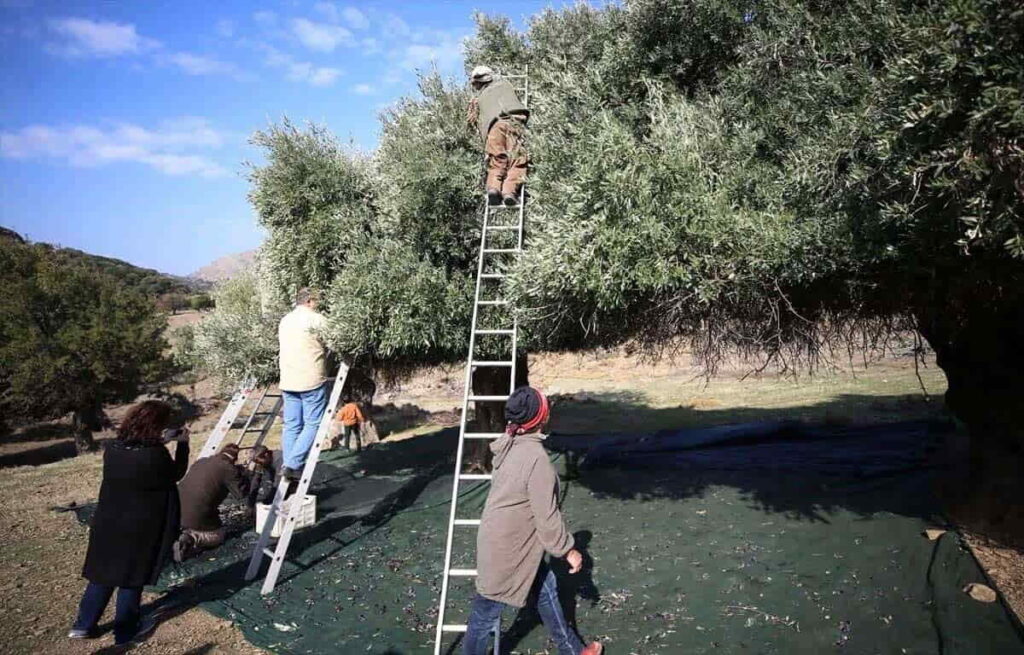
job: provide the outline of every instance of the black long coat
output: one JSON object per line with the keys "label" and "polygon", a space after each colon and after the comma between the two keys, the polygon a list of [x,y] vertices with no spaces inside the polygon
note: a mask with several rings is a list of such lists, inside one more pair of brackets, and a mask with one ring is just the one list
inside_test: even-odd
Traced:
{"label": "black long coat", "polygon": [[178,535],[180,523],[180,504],[176,482],[184,476],[188,463],[189,448],[187,442],[179,442],[173,462],[164,445],[142,446],[115,441],[109,443],[104,454],[104,468],[97,509],[93,517],[83,575],[89,582],[118,587],[138,587],[155,584],[169,556],[171,547]]}

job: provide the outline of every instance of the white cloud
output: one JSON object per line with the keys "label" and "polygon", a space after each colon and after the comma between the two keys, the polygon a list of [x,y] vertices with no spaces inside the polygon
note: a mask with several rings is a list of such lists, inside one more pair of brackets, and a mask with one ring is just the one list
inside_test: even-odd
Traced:
{"label": "white cloud", "polygon": [[318,2],[313,5],[313,10],[319,13],[326,18],[329,22],[336,23],[340,22],[341,15],[335,3],[333,2]]}
{"label": "white cloud", "polygon": [[163,123],[153,130],[129,123],[118,123],[105,128],[86,125],[59,126],[33,125],[17,131],[0,133],[0,156],[13,159],[34,159],[45,158],[61,160],[74,167],[95,167],[118,162],[131,162],[143,164],[168,175],[197,175],[209,178],[220,177],[229,173],[226,169],[205,156],[187,152],[192,149],[217,148],[224,144],[225,136],[202,118],[187,117]]}
{"label": "white cloud", "polygon": [[396,15],[389,14],[382,27],[382,33],[385,38],[407,38],[412,36],[412,31],[409,25],[403,19]]}
{"label": "white cloud", "polygon": [[218,35],[224,38],[230,38],[234,36],[235,32],[235,25],[232,20],[222,19],[217,22],[216,27],[216,31]]}
{"label": "white cloud", "polygon": [[310,70],[305,78],[311,85],[320,87],[331,86],[342,73],[339,69],[327,67],[317,67]]}
{"label": "white cloud", "polygon": [[358,84],[352,87],[352,92],[358,95],[371,95],[376,93],[376,89],[372,86],[368,84]]}
{"label": "white cloud", "polygon": [[314,11],[318,13],[331,23],[336,24],[344,22],[351,28],[357,30],[364,30],[368,29],[370,24],[369,20],[365,14],[357,8],[352,6],[347,6],[339,10],[338,6],[333,2],[318,2],[313,5]]}
{"label": "white cloud", "polygon": [[351,45],[353,41],[351,32],[342,26],[316,22],[303,18],[298,18],[291,21],[292,32],[306,47],[316,51],[331,52],[339,45]]}
{"label": "white cloud", "polygon": [[264,26],[269,27],[275,26],[277,23],[277,15],[272,11],[263,10],[261,11],[256,11],[253,15],[253,19],[258,23]]}
{"label": "white cloud", "polygon": [[436,41],[432,43],[416,43],[407,45],[399,50],[399,65],[408,71],[420,70],[435,64],[440,71],[454,72],[461,64],[463,59],[463,42],[465,37],[459,37],[449,34],[439,34]]}
{"label": "white cloud", "polygon": [[381,52],[381,47],[379,41],[376,39],[371,37],[369,38],[365,38],[361,40],[360,44],[362,48],[362,55],[367,56]]}
{"label": "white cloud", "polygon": [[354,29],[359,30],[364,30],[369,28],[369,20],[363,12],[356,8],[351,6],[347,6],[342,11],[342,16],[348,25]]}
{"label": "white cloud", "polygon": [[109,57],[139,53],[160,46],[159,42],[139,35],[133,24],[104,21],[96,21],[80,18],[63,18],[49,21],[49,28],[61,37],[61,42],[51,45],[51,50],[59,54],[78,57]]}
{"label": "white cloud", "polygon": [[177,52],[168,56],[167,61],[176,66],[188,74],[197,76],[222,74],[233,75],[238,75],[239,71],[235,65],[210,57],[202,56],[187,52]]}
{"label": "white cloud", "polygon": [[267,54],[265,63],[272,67],[284,70],[288,80],[307,83],[313,86],[322,87],[330,86],[344,73],[340,69],[329,67],[318,67],[309,62],[299,61],[269,45],[261,46]]}

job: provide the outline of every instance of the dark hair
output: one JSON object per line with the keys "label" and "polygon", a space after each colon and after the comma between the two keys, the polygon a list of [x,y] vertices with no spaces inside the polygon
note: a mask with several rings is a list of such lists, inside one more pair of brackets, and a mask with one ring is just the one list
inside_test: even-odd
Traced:
{"label": "dark hair", "polygon": [[273,462],[273,452],[264,446],[259,446],[254,452],[252,458],[253,462],[261,466],[270,467]]}
{"label": "dark hair", "polygon": [[319,295],[317,291],[308,287],[302,287],[296,292],[295,299],[295,305],[302,305],[311,300],[319,300]]}
{"label": "dark hair", "polygon": [[151,445],[162,443],[163,433],[171,421],[174,411],[171,405],[165,402],[157,400],[148,400],[137,404],[130,409],[120,423],[117,432],[118,440],[128,443]]}
{"label": "dark hair", "polygon": [[237,444],[233,443],[228,443],[220,448],[219,454],[227,456],[231,461],[236,461],[240,452],[240,448]]}

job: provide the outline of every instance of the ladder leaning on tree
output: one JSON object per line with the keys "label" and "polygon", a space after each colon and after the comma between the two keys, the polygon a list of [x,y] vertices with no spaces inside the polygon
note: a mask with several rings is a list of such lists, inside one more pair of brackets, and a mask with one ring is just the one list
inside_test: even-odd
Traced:
{"label": "ladder leaning on tree", "polygon": [[[299,482],[292,495],[288,495],[290,481],[282,476],[277,486],[273,500],[252,553],[245,577],[247,581],[254,579],[259,573],[264,555],[270,559],[270,565],[261,588],[261,594],[268,594],[274,589],[290,544],[306,493],[309,487],[323,447],[329,436],[331,421],[337,409],[343,388],[347,379],[349,367],[341,362],[335,376],[327,405],[321,418],[315,438],[300,475]],[[276,546],[269,548],[273,530],[280,515],[284,521]]]}
{"label": "ladder leaning on tree", "polygon": [[[492,440],[501,437],[503,433],[466,432],[470,403],[507,401],[508,395],[473,395],[471,380],[474,370],[481,368],[508,368],[509,374],[509,396],[515,387],[518,338],[518,320],[512,315],[511,325],[480,327],[481,314],[509,305],[508,301],[486,291],[486,285],[497,284],[499,292],[508,267],[502,267],[500,263],[506,256],[514,257],[522,251],[524,234],[525,210],[525,184],[519,190],[518,205],[492,206],[485,201],[478,258],[469,348],[466,366],[465,382],[447,533],[444,564],[435,636],[434,654],[440,655],[443,637],[447,633],[466,633],[466,624],[445,623],[449,585],[453,578],[476,578],[477,570],[468,568],[452,568],[453,537],[455,529],[471,529],[480,527],[480,518],[458,518],[457,508],[462,482],[491,481],[491,474],[462,473],[464,447],[467,440]],[[475,358],[480,337],[500,337],[509,341],[509,359],[486,360]],[[529,94],[528,69],[521,75],[505,75],[505,79],[522,81],[522,85],[515,90],[521,95],[524,106],[528,106]],[[500,622],[494,625],[494,655],[499,654]],[[500,239],[503,232],[506,236],[504,243],[497,247],[489,246],[489,238]],[[506,217],[515,210],[515,223],[508,223]]]}
{"label": "ladder leaning on tree", "polygon": [[[282,477],[275,491],[275,495],[252,554],[246,574],[246,581],[254,579],[259,572],[264,554],[272,560],[261,589],[262,595],[273,591],[295,529],[302,502],[308,490],[322,449],[329,434],[331,421],[335,413],[350,368],[342,362],[334,379],[329,399],[294,493],[286,498],[290,482]],[[216,454],[232,430],[250,398],[258,392],[256,403],[239,431],[234,443],[241,445],[247,434],[258,433],[256,441],[249,448],[256,448],[262,445],[270,429],[283,408],[283,394],[269,392],[269,386],[259,387],[251,377],[241,383],[203,447],[200,458]],[[272,550],[269,546],[278,516],[284,517],[284,524],[276,545]],[[274,403],[269,411],[259,411],[267,399],[274,399]]]}
{"label": "ladder leaning on tree", "polygon": [[[234,440],[235,444],[241,446],[248,434],[257,434],[256,441],[249,447],[254,448],[261,446],[280,411],[284,402],[280,393],[270,393],[269,386],[258,386],[254,378],[247,378],[241,383],[213,429],[210,433],[200,453],[199,459],[215,455],[234,428],[240,415],[252,396],[256,393],[256,402]],[[266,400],[275,400],[269,411],[260,411]]]}

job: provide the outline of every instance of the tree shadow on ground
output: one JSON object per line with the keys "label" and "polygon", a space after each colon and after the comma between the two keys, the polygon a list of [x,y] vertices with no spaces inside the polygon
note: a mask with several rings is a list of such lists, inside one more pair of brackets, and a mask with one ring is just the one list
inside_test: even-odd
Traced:
{"label": "tree shadow on ground", "polygon": [[[698,409],[691,406],[651,408],[631,393],[589,394],[584,402],[558,402],[552,410],[555,429],[546,444],[549,450],[567,454],[569,477],[578,472],[573,482],[600,497],[641,500],[698,498],[713,486],[729,486],[738,489],[753,507],[768,513],[782,513],[793,519],[823,521],[830,510],[844,509],[866,516],[880,511],[934,520],[935,498],[902,498],[875,492],[901,476],[945,474],[952,465],[945,453],[956,430],[935,401],[927,402],[918,396],[864,396],[847,394],[813,406],[774,409],[752,408]],[[587,423],[607,416],[608,424],[652,426],[629,434],[571,433],[574,415],[585,410]]]}
{"label": "tree shadow on ground", "polygon": [[23,466],[36,466],[50,463],[73,457],[78,454],[74,441],[65,439],[46,444],[39,447],[18,452],[0,455],[0,468]]}
{"label": "tree shadow on ground", "polygon": [[[935,420],[942,417],[941,403],[910,395],[890,397],[847,395],[807,407],[772,409],[746,408],[712,409],[689,407],[651,408],[640,397],[629,393],[589,394],[585,400],[560,398],[553,408],[555,431],[547,446],[584,463],[577,477],[566,476],[568,495],[585,491],[600,497],[645,501],[699,497],[715,486],[733,486],[757,510],[807,521],[828,521],[829,511],[846,510],[865,516],[883,512],[941,521],[935,500],[921,495],[922,479],[944,472],[945,462],[935,454],[952,428]],[[289,568],[279,582],[286,582],[374,532],[417,501],[431,483],[451,473],[459,430],[448,428],[400,441],[386,442],[342,458],[327,455],[317,496],[329,503],[352,492],[347,486],[362,477],[395,478],[402,482],[373,500],[373,507],[362,514],[335,513],[296,534],[289,552]],[[752,440],[738,437],[726,442],[683,448],[683,460],[648,447],[662,437],[659,429],[737,424],[779,423],[790,427]],[[200,603],[225,600],[252,584],[243,580],[247,561],[241,559],[171,590],[165,603],[190,607]],[[844,475],[793,464],[791,455],[797,445],[827,446],[832,442],[816,444],[814,434],[839,430],[842,450],[834,458],[847,460]],[[874,439],[865,422],[887,426],[880,453],[902,456],[904,464],[881,471],[869,461],[859,464],[853,446]],[[563,574],[558,576],[567,616],[572,620],[579,597],[595,603],[600,596],[591,581]],[[618,449],[648,448],[643,467],[633,467],[607,459],[599,466],[586,464],[589,451],[609,444]],[[747,466],[743,457],[733,457],[725,464],[704,456],[707,452],[743,449],[758,456]],[[537,625],[515,622],[504,640],[509,648]],[[331,541],[338,545],[319,552],[312,561],[296,562],[312,546]],[[357,522],[366,527],[344,541],[336,535]],[[771,465],[773,451],[788,456],[787,462]],[[907,418],[934,420],[892,424]],[[440,567],[443,551],[422,556],[435,556]],[[331,466],[344,468],[343,472],[328,470]]]}

